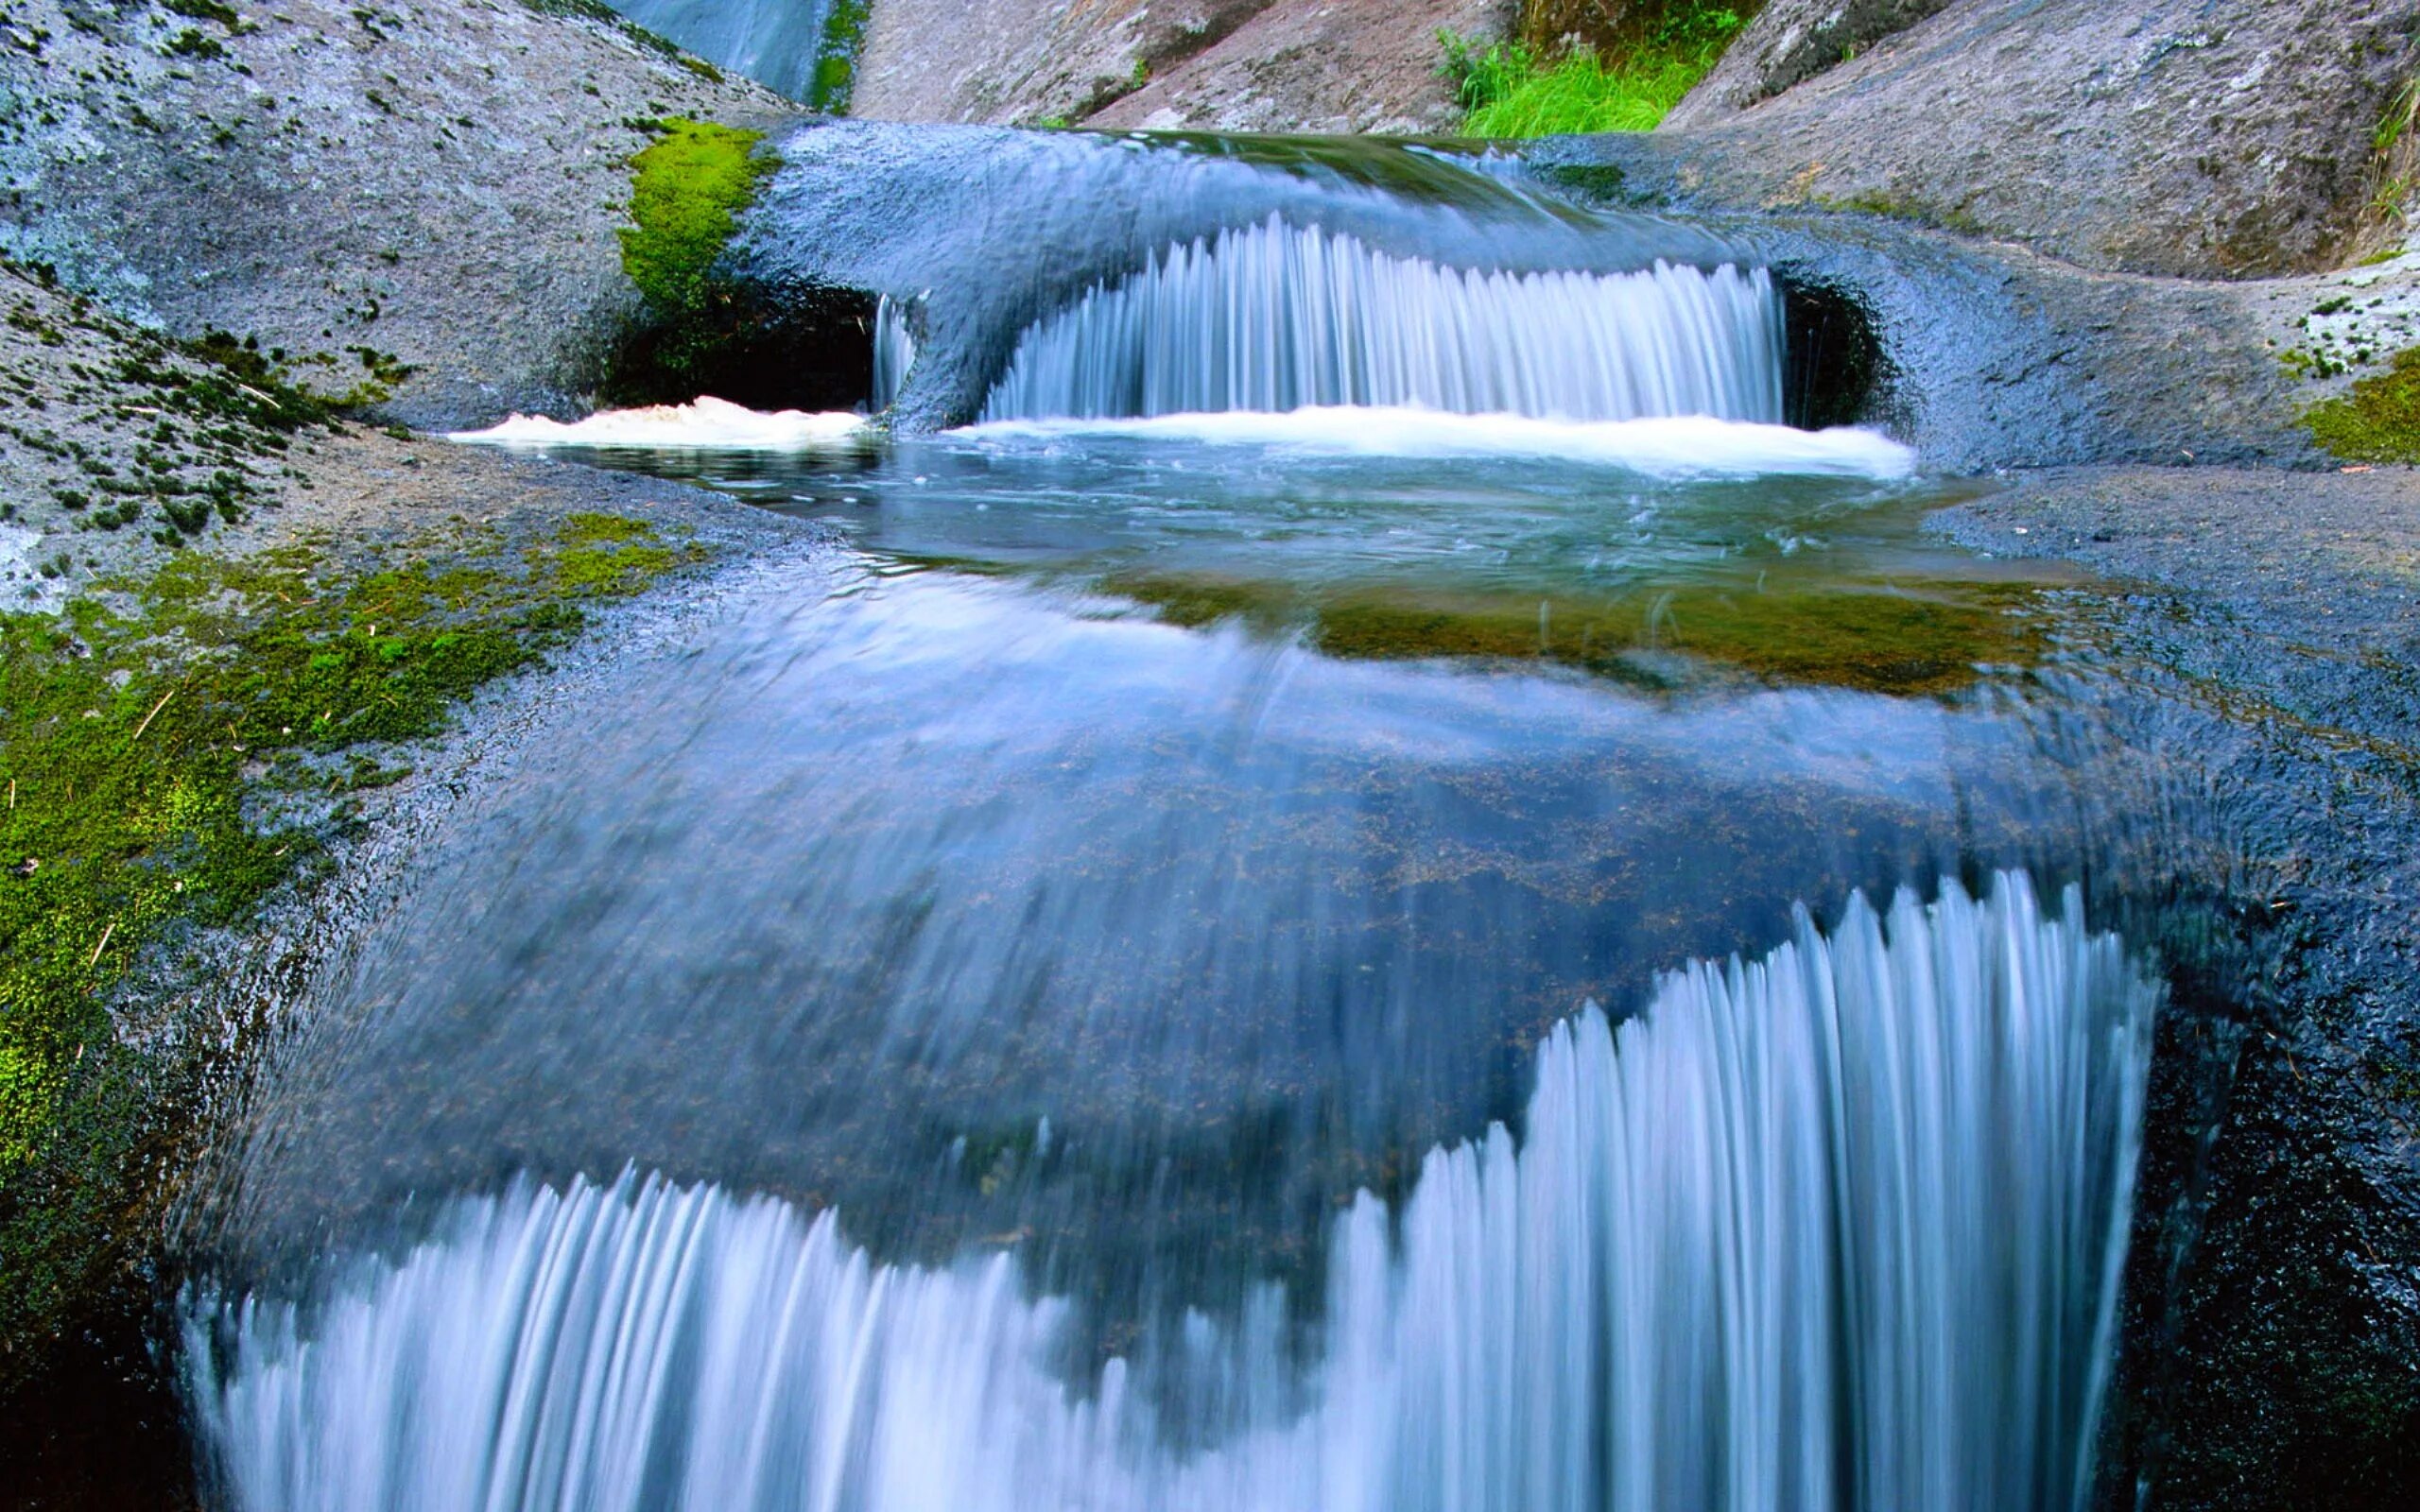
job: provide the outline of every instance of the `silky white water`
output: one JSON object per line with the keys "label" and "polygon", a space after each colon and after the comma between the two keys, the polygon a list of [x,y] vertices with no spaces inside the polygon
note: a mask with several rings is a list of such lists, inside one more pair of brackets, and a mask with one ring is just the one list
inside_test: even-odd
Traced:
{"label": "silky white water", "polygon": [[1223,1324],[1197,1314],[1137,1355],[1068,1379],[1059,1363],[1073,1304],[1028,1295],[1015,1258],[994,1252],[937,1270],[878,1264],[848,1242],[835,1214],[636,1177],[457,1200],[408,1253],[333,1263],[311,1301],[197,1302],[188,1339],[193,1411],[229,1504],[248,1509],[760,1508],[944,1512],[1074,1507],[1574,1512],[1583,1508],[2033,1508],[2081,1505],[2109,1359],[2156,993],[2112,936],[2088,933],[2073,888],[2048,917],[2013,873],[1979,903],[1951,885],[1930,907],[1903,893],[1885,920],[1858,900],[1828,936],[1802,916],[1796,938],[1754,963],[1699,964],[1663,979],[1647,1012],[1614,1028],[1592,1008],[1541,1046],[1525,1129],[1428,1153],[1399,1212],[1365,1194],[1337,1219],[1312,1363],[1285,1348],[1287,1298],[1267,1285]]}
{"label": "silky white water", "polygon": [[1409,458],[1549,458],[1659,478],[1685,479],[1781,475],[1901,479],[1914,472],[1914,452],[1876,432],[1849,426],[1818,431],[1696,416],[1577,422],[1502,414],[1468,415],[1393,407],[1316,406],[1279,413],[1253,411],[1206,412],[1116,420],[1001,421],[964,428],[957,434],[986,441],[1051,443],[1068,438],[1105,437],[1265,448],[1309,456]]}
{"label": "silky white water", "polygon": [[903,305],[887,296],[878,298],[873,331],[872,387],[868,409],[877,412],[890,408],[899,398],[917,355],[917,344]]}
{"label": "silky white water", "polygon": [[1781,298],[1767,271],[1666,266],[1633,273],[1478,271],[1391,256],[1348,236],[1271,220],[1168,249],[1142,271],[1114,285],[1103,284],[1027,331],[987,399],[982,419],[1120,418],[1232,410],[1285,411],[1311,405],[1384,405],[1595,421],[1692,415],[1776,423],[1783,420]]}

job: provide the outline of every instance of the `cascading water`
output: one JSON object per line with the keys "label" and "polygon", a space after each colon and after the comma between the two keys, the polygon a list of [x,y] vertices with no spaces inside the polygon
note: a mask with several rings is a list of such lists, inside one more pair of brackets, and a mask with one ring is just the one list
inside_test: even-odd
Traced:
{"label": "cascading water", "polygon": [[1316,1364],[1293,1365],[1283,1295],[1265,1285],[1224,1325],[1201,1315],[1070,1386],[1063,1356],[1074,1303],[1030,1297],[1006,1254],[933,1269],[879,1264],[843,1240],[836,1216],[655,1179],[513,1189],[451,1204],[429,1239],[399,1258],[356,1260],[308,1303],[198,1304],[189,1338],[195,1413],[232,1503],[253,1512],[313,1508],[1283,1508],[1574,1512],[1584,1508],[2075,1507],[2084,1499],[2116,1308],[2155,992],[2111,936],[2087,932],[2075,888],[2045,918],[2022,875],[2006,874],[1981,903],[1950,885],[1929,908],[1903,893],[1885,922],[1858,899],[1828,938],[1802,916],[1797,938],[1755,963],[1700,964],[1665,979],[1647,1013],[1613,1028],[1593,1008],[1546,1040],[1519,1147],[1505,1129],[1427,1156],[1399,1213],[1365,1194],[1335,1223]]}
{"label": "cascading water", "polygon": [[633,22],[717,64],[754,78],[793,98],[806,99],[813,86],[833,9],[832,0],[610,0],[614,9]]}
{"label": "cascading water", "polygon": [[1779,294],[1767,271],[1667,266],[1634,273],[1477,271],[1391,256],[1349,236],[1270,221],[1170,249],[1143,271],[1115,285],[1101,284],[1025,333],[982,409],[985,421],[1135,418],[1201,411],[1285,411],[1318,405],[1399,406],[1598,421],[1696,415],[1772,424],[1782,421],[1784,330]]}
{"label": "cascading water", "polygon": [[878,299],[873,335],[872,390],[867,407],[876,414],[892,406],[898,399],[916,359],[917,346],[905,307],[886,295]]}

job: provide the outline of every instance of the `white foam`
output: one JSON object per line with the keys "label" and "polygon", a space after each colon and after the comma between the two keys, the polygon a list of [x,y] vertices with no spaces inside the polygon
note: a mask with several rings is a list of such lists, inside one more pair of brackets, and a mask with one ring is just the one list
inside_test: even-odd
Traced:
{"label": "white foam", "polygon": [[1402,407],[1313,406],[1286,412],[1231,411],[1179,414],[1139,419],[1004,421],[972,426],[959,433],[980,439],[1012,442],[1098,436],[1260,445],[1322,455],[1416,457],[1550,457],[1665,476],[1735,476],[1782,473],[1900,478],[1914,471],[1915,453],[1877,432],[1849,427],[1818,431],[1696,416],[1599,421],[1554,420],[1502,413],[1471,415]]}
{"label": "white foam", "polygon": [[854,442],[868,431],[866,418],[851,412],[757,411],[708,395],[688,404],[602,411],[572,423],[517,413],[500,424],[482,430],[450,433],[448,440],[479,444],[612,446],[682,450],[802,451]]}

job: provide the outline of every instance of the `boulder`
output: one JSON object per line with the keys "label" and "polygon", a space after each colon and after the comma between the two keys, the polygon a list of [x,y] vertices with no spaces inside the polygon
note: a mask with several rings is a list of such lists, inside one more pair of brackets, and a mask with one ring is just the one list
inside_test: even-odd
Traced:
{"label": "boulder", "polygon": [[1779,94],[1870,49],[1874,43],[1942,10],[1951,0],[1770,0],[1699,86],[1666,120],[1674,127],[1721,118]]}
{"label": "boulder", "polygon": [[1932,0],[1778,0],[1668,120],[1663,132],[1690,140],[1689,182],[1705,198],[1746,206],[1858,209],[2021,243],[2083,267],[2232,280],[2342,267],[2378,248],[2403,187],[2381,129],[2420,64],[2420,0],[1955,0],[1924,16]]}
{"label": "boulder", "polygon": [[307,360],[298,376],[333,394],[401,364],[413,369],[391,411],[419,424],[475,423],[512,408],[576,408],[637,294],[623,273],[616,229],[627,223],[631,155],[652,139],[656,118],[681,115],[758,127],[795,115],[797,108],[752,81],[727,75],[580,0],[354,9],[337,0],[285,0],[229,24],[147,7],[94,7],[68,0],[10,0],[9,16],[28,44],[0,51],[0,255],[55,267],[61,280],[145,320],[188,335],[223,328]]}
{"label": "boulder", "polygon": [[954,0],[882,0],[873,9],[857,68],[853,114],[881,120],[1274,131],[1450,132],[1460,118],[1437,34],[1442,28],[1487,40],[1507,34],[1517,11],[1514,0],[997,0],[979,6]]}
{"label": "boulder", "polygon": [[1486,43],[1510,30],[1513,9],[1500,0],[1280,0],[1227,40],[1167,71],[1090,119],[1087,125],[1220,130],[1451,134],[1459,129],[1462,112],[1442,67],[1441,30]]}

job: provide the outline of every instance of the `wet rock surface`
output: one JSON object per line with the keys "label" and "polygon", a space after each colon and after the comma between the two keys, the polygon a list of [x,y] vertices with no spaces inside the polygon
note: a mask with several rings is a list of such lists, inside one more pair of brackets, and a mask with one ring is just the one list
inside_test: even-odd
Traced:
{"label": "wet rock surface", "polygon": [[[242,929],[183,939],[147,962],[110,1005],[118,1042],[153,1048],[164,1092],[144,1116],[164,1123],[181,1160],[150,1172],[159,1184],[116,1194],[114,1249],[61,1336],[0,1338],[0,1506],[34,1508],[171,1508],[199,1505],[165,1317],[180,1276],[170,1233],[207,1202],[185,1161],[239,1119],[249,1080],[273,1063],[308,982],[343,970],[348,950],[411,885],[431,845],[464,814],[459,804],[547,728],[577,730],[582,691],[617,659],[650,654],[724,604],[751,563],[812,561],[824,548],[819,531],[682,484],[554,463],[343,421],[299,434],[271,490],[251,501],[241,523],[218,522],[195,544],[224,560],[282,549],[305,551],[338,570],[367,571],[458,538],[481,534],[509,558],[547,541],[575,515],[614,514],[711,552],[717,572],[683,574],[677,588],[632,602],[592,601],[590,630],[534,671],[475,696],[448,734],[390,754],[408,768],[393,785],[363,790],[356,815],[316,831],[329,865],[313,887],[284,897]],[[25,523],[38,559],[68,558],[58,578],[0,582],[12,609],[52,607],[67,593],[111,592],[95,577],[144,572],[168,556],[148,528],[78,529],[77,515],[45,501]],[[27,340],[16,328],[0,327],[0,367]],[[79,331],[74,355],[94,358],[100,336]],[[184,1048],[197,1042],[228,1050],[196,1065]],[[89,425],[77,434],[95,449],[111,437]],[[29,1193],[12,1186],[0,1198],[14,1206]]]}
{"label": "wet rock surface", "polygon": [[[2177,0],[2115,7],[2099,0],[1960,0],[1901,29],[1885,25],[1925,7],[1779,6],[1669,118],[1660,134],[1685,139],[1688,176],[1703,194],[1740,205],[1858,208],[2016,241],[2082,266],[2183,277],[2241,278],[2311,271],[2350,262],[2369,249],[2370,205],[2381,180],[2377,134],[2413,67],[2420,7],[2410,0],[2314,0],[2223,5]],[[1873,19],[1813,53],[1793,37],[1836,11]],[[1856,46],[1857,56],[1788,87],[1814,60]]]}
{"label": "wet rock surface", "polygon": [[2187,746],[2212,818],[2210,876],[2178,879],[2180,902],[2204,885],[2233,895],[2218,911],[2188,904],[2228,946],[2187,966],[2163,1040],[2132,1261],[2127,1340],[2107,1456],[2107,1504],[2134,1504],[2136,1482],[2164,1508],[2274,1505],[2358,1508],[2407,1505],[2420,1476],[2420,1033],[2410,988],[2420,961],[2420,472],[2399,468],[2318,474],[2206,468],[2064,470],[2023,475],[2007,491],[1934,515],[1932,524],[1962,542],[2000,554],[2066,558],[2143,590],[2119,601],[2113,628],[2136,679],[2187,713],[2144,740]]}
{"label": "wet rock surface", "polygon": [[[786,165],[741,226],[740,255],[772,285],[835,284],[881,292],[913,306],[926,347],[900,404],[901,423],[920,428],[971,421],[1023,329],[1101,282],[1116,283],[1174,246],[1275,216],[1356,236],[1383,250],[1464,266],[1639,268],[1655,261],[1767,263],[1791,281],[1838,292],[1874,330],[1884,369],[1853,415],[1917,444],[1929,465],[1955,472],[2089,461],[2306,461],[2311,443],[2295,421],[2307,389],[2278,359],[2251,295],[2237,286],[2090,273],[2027,252],[1871,215],[1737,215],[1691,198],[1662,135],[1562,139],[1525,151],[1526,177],[1502,163],[1392,146],[1316,140],[1145,143],[1090,135],[838,122],[797,129],[780,144]],[[1573,198],[1599,209],[1596,219],[1569,214]]]}

